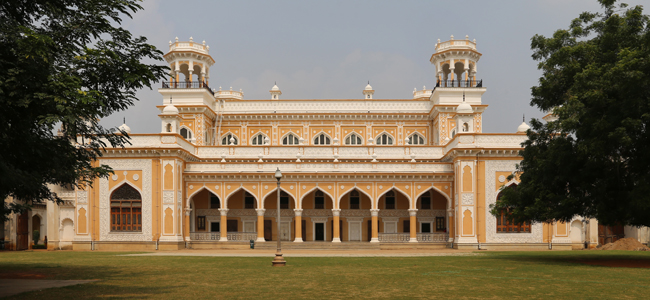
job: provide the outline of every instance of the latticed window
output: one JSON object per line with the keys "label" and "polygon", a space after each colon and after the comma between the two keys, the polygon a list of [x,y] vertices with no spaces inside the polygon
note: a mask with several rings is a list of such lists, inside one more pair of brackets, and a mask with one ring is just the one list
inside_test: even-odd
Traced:
{"label": "latticed window", "polygon": [[385,200],[385,209],[395,209],[395,193],[392,191],[390,191],[386,193]]}
{"label": "latticed window", "polygon": [[[529,222],[515,223],[508,220],[510,214],[509,209],[502,209],[497,217],[497,233],[531,233],[531,223]],[[497,202],[500,201],[502,194],[500,192],[497,198]],[[512,185],[506,188],[512,188],[516,188],[516,185]]]}
{"label": "latticed window", "polygon": [[445,217],[436,217],[435,221],[436,225],[436,231],[439,232],[446,232],[446,226]]}
{"label": "latticed window", "polygon": [[422,136],[416,133],[409,137],[409,144],[414,145],[423,145],[425,144],[424,139]]}
{"label": "latticed window", "polygon": [[314,209],[324,209],[325,207],[325,199],[324,194],[322,191],[318,190],[315,192],[314,201]]}
{"label": "latticed window", "polygon": [[283,209],[289,209],[289,197],[287,193],[283,191],[282,190],[280,197],[280,208]]}
{"label": "latticed window", "polygon": [[420,209],[431,209],[431,196],[429,192],[427,192],[421,196],[420,199]]}
{"label": "latticed window", "polygon": [[345,143],[347,145],[362,145],[362,139],[359,135],[355,134],[352,134],[347,137],[346,136]]}
{"label": "latticed window", "polygon": [[292,134],[289,134],[283,138],[282,143],[284,145],[298,145],[299,143],[299,139],[296,135]]}
{"label": "latticed window", "polygon": [[330,138],[323,133],[319,135],[314,139],[314,145],[330,145]]}
{"label": "latticed window", "polygon": [[358,191],[354,190],[350,192],[350,209],[359,209],[360,207],[360,196]]}
{"label": "latticed window", "polygon": [[376,140],[376,144],[379,145],[393,145],[393,138],[387,134],[385,133],[378,136],[377,136]]}
{"label": "latticed window", "polygon": [[142,231],[142,202],[140,193],[128,184],[124,184],[113,192],[111,196],[111,231]]}
{"label": "latticed window", "polygon": [[233,145],[237,145],[238,144],[238,140],[237,137],[229,133],[230,134],[228,134],[222,138],[221,144],[224,145],[230,145],[230,139],[232,138],[234,139],[233,144]]}
{"label": "latticed window", "polygon": [[251,142],[252,145],[264,145],[264,139],[265,137],[262,133],[258,134],[254,137],[253,138]]}
{"label": "latticed window", "polygon": [[246,191],[244,201],[245,209],[254,209],[255,207],[255,199],[252,195],[247,192]]}

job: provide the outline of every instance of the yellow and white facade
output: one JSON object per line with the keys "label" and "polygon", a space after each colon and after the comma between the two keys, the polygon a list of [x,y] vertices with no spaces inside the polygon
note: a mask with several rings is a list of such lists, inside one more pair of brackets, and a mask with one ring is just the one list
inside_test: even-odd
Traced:
{"label": "yellow and white facade", "polygon": [[[214,62],[205,43],[171,41],[169,52],[164,56],[171,69],[169,79],[159,90],[162,100],[160,108],[161,133],[130,134],[132,145],[108,150],[96,163],[111,166],[115,173],[108,178],[95,180],[93,186],[84,190],[64,191],[70,206],[47,205],[49,247],[55,249],[64,244],[75,249],[152,249],[219,248],[251,240],[261,243],[281,239],[291,243],[318,242],[328,244],[365,243],[383,245],[414,243],[472,249],[539,248],[569,249],[584,242],[597,243],[596,222],[541,224],[530,224],[519,232],[509,232],[488,209],[497,200],[500,187],[518,183],[506,179],[515,169],[527,126],[523,123],[516,133],[483,133],[482,114],[487,107],[481,100],[487,89],[477,77],[477,68],[481,55],[469,38],[456,40],[452,37],[449,41],[438,42],[430,61],[436,69],[435,88],[416,91],[408,99],[375,99],[375,90],[368,84],[357,99],[316,99],[284,100],[277,84],[271,89],[269,99],[247,100],[242,91],[209,88],[209,75]],[[277,210],[277,182],[273,173],[278,169],[284,174],[280,183],[282,222],[278,233],[275,221]],[[74,225],[64,239],[61,217]]]}

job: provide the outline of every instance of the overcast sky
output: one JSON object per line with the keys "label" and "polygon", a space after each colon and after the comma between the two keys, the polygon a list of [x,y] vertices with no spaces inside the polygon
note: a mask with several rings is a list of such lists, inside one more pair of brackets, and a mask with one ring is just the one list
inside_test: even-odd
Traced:
{"label": "overcast sky", "polygon": [[[150,42],[165,53],[169,50],[168,42],[176,37],[181,41],[188,41],[191,35],[196,43],[205,40],[216,63],[210,70],[210,87],[243,90],[245,99],[270,99],[269,91],[275,81],[283,92],[282,99],[339,99],[362,98],[362,91],[368,80],[375,90],[375,99],[411,99],[413,89],[432,88],[435,84],[435,68],[429,61],[437,40],[446,41],[453,34],[457,40],[466,36],[477,41],[477,50],[483,55],[478,64],[477,79],[483,79],[487,91],[483,97],[483,104],[489,105],[483,116],[483,130],[488,133],[515,132],[525,113],[527,120],[532,117],[539,118],[544,114],[530,106],[530,88],[537,84],[540,73],[531,57],[530,38],[536,34],[550,36],[556,29],[565,29],[582,11],[603,11],[596,0],[492,1],[193,1],[167,1],[145,0],[143,11],[136,13],[133,20],[126,20],[122,25],[136,35],[146,36]],[[107,127],[119,127],[124,116],[133,133],[159,133],[161,128],[156,107],[164,100],[157,91],[158,85],[153,89],[138,92],[140,101],[128,110],[103,119],[101,124]],[[632,5],[643,3],[637,0],[626,2]]]}

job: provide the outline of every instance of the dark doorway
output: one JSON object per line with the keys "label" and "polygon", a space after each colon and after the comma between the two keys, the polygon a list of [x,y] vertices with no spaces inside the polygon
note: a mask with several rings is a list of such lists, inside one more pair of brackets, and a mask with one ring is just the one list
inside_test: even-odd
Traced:
{"label": "dark doorway", "polygon": [[325,224],[323,223],[315,223],[315,241],[324,241],[325,239]]}
{"label": "dark doorway", "polygon": [[29,220],[28,213],[24,212],[18,216],[17,232],[17,237],[16,250],[24,250],[28,249],[29,245],[29,231],[28,224]]}
{"label": "dark doorway", "polygon": [[302,240],[305,241],[306,241],[306,221],[304,220],[302,220],[301,232],[302,236]]}
{"label": "dark doorway", "polygon": [[266,241],[272,241],[272,221],[270,220],[264,220],[264,237]]}
{"label": "dark doorway", "polygon": [[210,225],[210,231],[213,232],[220,232],[220,222],[211,222]]}
{"label": "dark doorway", "polygon": [[227,220],[227,232],[238,232],[238,221],[236,220]]}

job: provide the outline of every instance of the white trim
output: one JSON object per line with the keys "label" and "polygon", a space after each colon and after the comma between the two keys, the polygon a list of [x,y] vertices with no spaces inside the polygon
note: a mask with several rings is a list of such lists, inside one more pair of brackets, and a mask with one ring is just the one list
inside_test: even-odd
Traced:
{"label": "white trim", "polygon": [[230,193],[225,197],[225,205],[222,205],[222,208],[227,209],[229,208],[227,206],[229,198],[241,190],[243,190],[247,192],[253,196],[258,204],[259,204],[259,199],[255,196],[256,195],[244,187],[242,186],[241,186]]}
{"label": "white trim", "polygon": [[[284,146],[299,146],[300,143],[299,142],[300,136],[296,133],[292,132],[294,131],[289,130],[289,131],[280,137],[279,142],[278,144]],[[293,144],[284,144],[283,141],[285,137],[290,136],[288,135],[293,135],[297,143]]]}
{"label": "white trim", "polygon": [[[265,146],[264,142],[267,137],[268,139],[268,135],[265,134],[261,131],[257,131],[259,132],[254,133],[250,139],[249,137],[249,145],[252,146]],[[262,144],[253,144],[253,140],[259,135],[263,135]],[[269,141],[269,145],[271,143],[270,139]]]}
{"label": "white trim", "polygon": [[[357,133],[354,131],[352,131],[343,138],[343,145],[354,146],[364,145],[365,143],[364,139],[361,134]],[[358,136],[361,140],[361,144],[349,144],[345,143],[346,139],[353,135],[354,135]]]}
{"label": "white trim", "polygon": [[[303,201],[305,197],[311,193],[316,190],[319,190],[329,196],[332,201],[333,206],[337,205],[336,204],[334,199],[336,198],[332,196],[332,195],[323,189],[318,186],[316,186],[309,190],[300,197],[300,209],[302,209],[303,205]],[[337,207],[333,207],[334,210]]]}
{"label": "white trim", "polygon": [[[381,146],[393,146],[397,145],[397,142],[394,136],[386,131],[383,131],[376,135],[374,141],[374,145]],[[385,134],[389,136],[392,140],[393,142],[389,144],[380,144],[376,141],[378,141],[378,137],[383,136],[381,135]]]}
{"label": "white trim", "polygon": [[[319,146],[332,146],[333,144],[333,138],[328,134],[323,131],[319,131],[321,132],[316,133],[311,140],[312,144],[310,145]],[[330,143],[328,144],[316,144],[314,141],[318,138],[319,138],[321,134],[326,136],[326,137],[330,139]]]}
{"label": "white trim", "polygon": [[[328,240],[327,239],[327,224],[328,218],[326,217],[324,218],[311,217],[312,225],[312,237],[313,241],[317,241],[316,239],[315,230],[316,224],[323,224],[324,229],[323,240],[324,241]],[[322,218],[323,219],[325,220],[323,222]]]}

